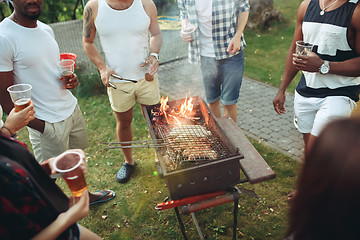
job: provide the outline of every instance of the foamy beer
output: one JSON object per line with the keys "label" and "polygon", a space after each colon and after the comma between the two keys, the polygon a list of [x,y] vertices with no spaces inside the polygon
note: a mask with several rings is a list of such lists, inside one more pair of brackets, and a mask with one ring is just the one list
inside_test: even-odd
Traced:
{"label": "foamy beer", "polygon": [[14,103],[15,108],[15,112],[18,112],[24,109],[30,105],[31,96],[31,92],[32,86],[28,84],[16,84],[7,88],[7,90],[9,93],[13,103]]}
{"label": "foamy beer", "polygon": [[74,197],[81,197],[84,190],[88,189],[87,185],[83,171],[80,166],[83,161],[83,156],[79,152],[73,151],[66,151],[60,155],[55,159],[53,164],[56,171],[61,174],[62,177],[66,182],[71,192]]}
{"label": "foamy beer", "polygon": [[59,69],[60,67],[61,75],[62,76],[64,83],[64,85],[67,89],[67,83],[68,85],[69,79],[70,79],[74,77],[75,63],[76,62],[70,59],[64,59],[58,62]]}

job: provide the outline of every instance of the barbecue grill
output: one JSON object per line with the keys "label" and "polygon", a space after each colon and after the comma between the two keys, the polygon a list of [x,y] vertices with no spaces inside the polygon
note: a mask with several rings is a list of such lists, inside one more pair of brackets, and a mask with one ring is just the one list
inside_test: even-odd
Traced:
{"label": "barbecue grill", "polygon": [[[140,141],[109,143],[100,143],[108,146],[103,149],[146,147],[155,147],[158,163],[158,171],[164,177],[171,199],[167,198],[164,203],[158,203],[155,209],[162,210],[174,208],[184,239],[187,239],[185,228],[180,216],[179,206],[183,214],[191,214],[200,238],[204,240],[194,212],[230,202],[234,202],[233,239],[236,239],[237,218],[239,193],[258,198],[255,192],[235,187],[238,183],[248,182],[252,184],[269,180],[275,177],[275,174],[235,123],[229,118],[222,117],[217,119],[199,97],[191,97],[167,102],[167,98],[161,100],[160,104],[142,107],[148,126],[152,141]],[[244,175],[241,179],[240,172]],[[112,146],[118,144],[122,146]]]}
{"label": "barbecue grill", "polygon": [[181,116],[177,113],[186,99],[181,99],[168,102],[168,111],[173,111],[172,115],[177,119],[173,121],[169,121],[169,117],[161,111],[161,104],[144,107],[144,112],[149,128],[150,134],[155,144],[159,144],[164,147],[156,148],[156,154],[169,192],[172,199],[177,199],[210,192],[229,189],[240,182],[240,166],[239,161],[243,156],[238,148],[233,145],[227,136],[222,130],[222,128],[212,113],[199,97],[192,97],[193,110],[188,114]]}

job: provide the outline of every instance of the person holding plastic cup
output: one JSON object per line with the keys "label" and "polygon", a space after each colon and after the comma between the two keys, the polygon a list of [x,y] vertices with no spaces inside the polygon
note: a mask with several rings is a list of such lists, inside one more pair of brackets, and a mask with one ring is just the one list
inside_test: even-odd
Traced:
{"label": "person holding plastic cup", "polygon": [[[248,0],[230,0],[226,1],[210,0],[178,0],[178,7],[180,11],[180,16],[181,28],[180,35],[184,42],[189,44],[188,59],[190,63],[200,63],[201,76],[205,95],[205,100],[216,117],[227,116],[231,117],[235,123],[237,120],[237,103],[239,98],[243,75],[245,58],[244,51],[246,45],[243,32],[248,20],[250,5]],[[223,114],[221,104],[223,107]]]}
{"label": "person holding plastic cup", "polygon": [[[16,113],[13,108],[5,122],[0,121],[0,201],[2,205],[0,212],[1,218],[5,220],[0,222],[0,239],[7,239],[77,239],[96,240],[101,238],[87,229],[75,223],[88,215],[89,209],[89,195],[87,190],[83,191],[80,197],[76,199],[75,205],[72,197],[68,198],[48,175],[57,173],[52,166],[56,158],[52,158],[39,164],[34,157],[29,151],[24,143],[15,140],[12,136],[34,118],[34,108],[32,102],[28,107]],[[79,149],[68,152],[76,152],[84,158],[84,152]],[[82,173],[85,173],[85,163],[83,160],[81,166]],[[2,119],[2,109],[0,104],[0,119]]]}
{"label": "person holding plastic cup", "polygon": [[[35,111],[35,118],[27,124],[32,149],[37,160],[41,162],[58,155],[71,148],[85,149],[89,143],[85,122],[76,97],[68,90],[75,88],[78,84],[78,78],[76,74],[65,83],[60,79],[61,71],[57,64],[60,59],[60,51],[51,27],[38,20],[42,6],[42,0],[33,1],[13,0],[14,12],[0,23],[0,103],[6,113],[10,113],[14,105],[7,89],[11,86],[17,84],[28,84],[32,86],[31,95]],[[105,189],[100,191],[90,192],[90,204],[101,203],[112,199],[116,196],[113,191]]]}
{"label": "person holding plastic cup", "polygon": [[[360,20],[360,5],[358,0],[353,1],[341,0],[332,1],[328,0],[305,0],[299,5],[297,16],[297,22],[292,42],[287,54],[284,71],[278,92],[273,100],[273,106],[276,113],[280,115],[286,112],[285,104],[286,90],[297,74],[302,70],[302,76],[295,90],[294,105],[294,125],[303,136],[305,153],[310,150],[318,135],[326,124],[336,119],[350,117],[356,101],[359,101],[360,87]],[[313,45],[312,53],[300,54],[296,51],[296,41],[304,41],[304,43]],[[288,199],[294,197],[296,192],[292,192],[288,195]]]}

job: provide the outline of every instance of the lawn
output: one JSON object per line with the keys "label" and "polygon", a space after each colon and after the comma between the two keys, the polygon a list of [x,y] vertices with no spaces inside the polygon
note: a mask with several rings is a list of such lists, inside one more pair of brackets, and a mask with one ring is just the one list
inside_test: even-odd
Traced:
{"label": "lawn", "polygon": [[[286,56],[293,37],[294,28],[296,24],[296,19],[297,7],[303,1],[299,0],[274,0],[274,7],[282,13],[284,20],[281,22],[272,24],[270,28],[266,30],[258,29],[245,29],[245,37],[247,44],[245,52],[246,57],[245,62],[245,75],[249,77],[269,84],[277,87],[280,86],[282,74],[284,69]],[[300,78],[300,74],[293,80],[288,89],[289,92],[293,92]]]}
{"label": "lawn", "polygon": [[[102,189],[113,189],[116,193],[116,198],[109,202],[92,206],[89,216],[82,220],[81,223],[105,239],[160,239],[183,239],[173,210],[158,211],[154,209],[156,204],[164,201],[168,194],[164,179],[158,176],[154,161],[155,153],[154,149],[134,149],[133,154],[138,165],[130,182],[126,184],[120,184],[116,182],[115,175],[124,160],[120,149],[99,151],[99,142],[112,142],[116,141],[114,117],[103,89],[100,85],[96,75],[79,76],[81,84],[75,92],[86,122],[90,142],[90,146],[86,149],[88,172],[86,176],[90,191],[94,191]],[[294,186],[299,165],[296,161],[254,140],[249,139],[277,175],[275,179],[262,183],[252,185],[248,183],[240,184],[239,187],[255,191],[261,199],[256,199],[242,194],[239,204],[237,239],[275,240],[282,239],[287,227],[287,208],[286,195]],[[283,13],[285,21],[273,24],[269,30],[246,30],[245,34],[247,43],[245,75],[252,78],[274,85],[279,86],[287,51],[291,41],[295,22],[296,10],[301,0],[274,0],[274,6]],[[207,239],[231,239],[232,233],[232,213],[233,205],[229,203],[196,213],[201,228]],[[142,116],[138,105],[135,105],[133,128],[134,140],[150,140],[146,122]],[[190,216],[182,215],[189,239],[200,239]],[[20,139],[28,143],[27,130],[20,130]],[[69,194],[66,184],[61,180],[57,180],[58,184]],[[294,89],[295,82],[290,89]]]}

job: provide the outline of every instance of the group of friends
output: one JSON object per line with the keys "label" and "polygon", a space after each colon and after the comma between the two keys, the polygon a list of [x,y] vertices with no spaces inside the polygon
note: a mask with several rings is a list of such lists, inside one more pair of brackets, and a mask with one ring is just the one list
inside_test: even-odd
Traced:
{"label": "group of friends", "polygon": [[[76,99],[69,89],[74,89],[80,83],[76,74],[64,86],[57,64],[61,55],[52,28],[38,20],[41,13],[42,0],[12,0],[13,13],[0,23],[0,104],[8,116],[5,122],[1,122],[0,137],[0,239],[102,239],[93,232],[75,223],[88,214],[90,205],[111,200],[116,194],[108,189],[92,192],[85,191],[82,196],[69,206],[69,199],[49,176],[53,172],[52,163],[55,157],[71,148],[85,155],[84,150],[89,144],[84,120]],[[296,194],[291,201],[290,226],[285,239],[360,239],[355,227],[360,223],[357,219],[360,208],[356,206],[360,198],[357,193],[360,184],[357,170],[360,164],[360,119],[349,119],[352,110],[359,99],[360,85],[360,8],[357,0],[303,0],[298,10],[295,32],[288,54],[280,88],[273,101],[274,110],[280,115],[285,113],[285,90],[300,70],[303,74],[294,94],[295,125],[303,135],[305,146],[304,165],[300,174]],[[159,58],[162,38],[157,16],[157,8],[152,0],[89,0],[84,9],[83,32],[83,47],[86,54],[98,69],[102,83],[106,87],[110,104],[116,120],[116,136],[120,142],[132,142],[133,107],[137,101],[141,106],[158,104],[160,100],[158,76]],[[206,102],[216,117],[228,116],[237,122],[237,106],[244,69],[244,51],[246,44],[243,33],[249,16],[250,5],[248,0],[177,0],[182,30],[180,36],[189,46],[189,63],[199,63]],[[19,83],[32,84],[32,100],[30,106],[16,113],[6,87]],[[131,148],[123,148],[124,160],[116,176],[118,183],[127,183],[137,165],[133,158]],[[16,131],[27,126],[34,155],[15,136]],[[295,54],[295,43],[299,39],[314,45],[313,51],[306,55]],[[94,42],[97,33],[105,58],[100,53]],[[184,32],[189,25],[197,26],[195,32],[191,35]]]}

